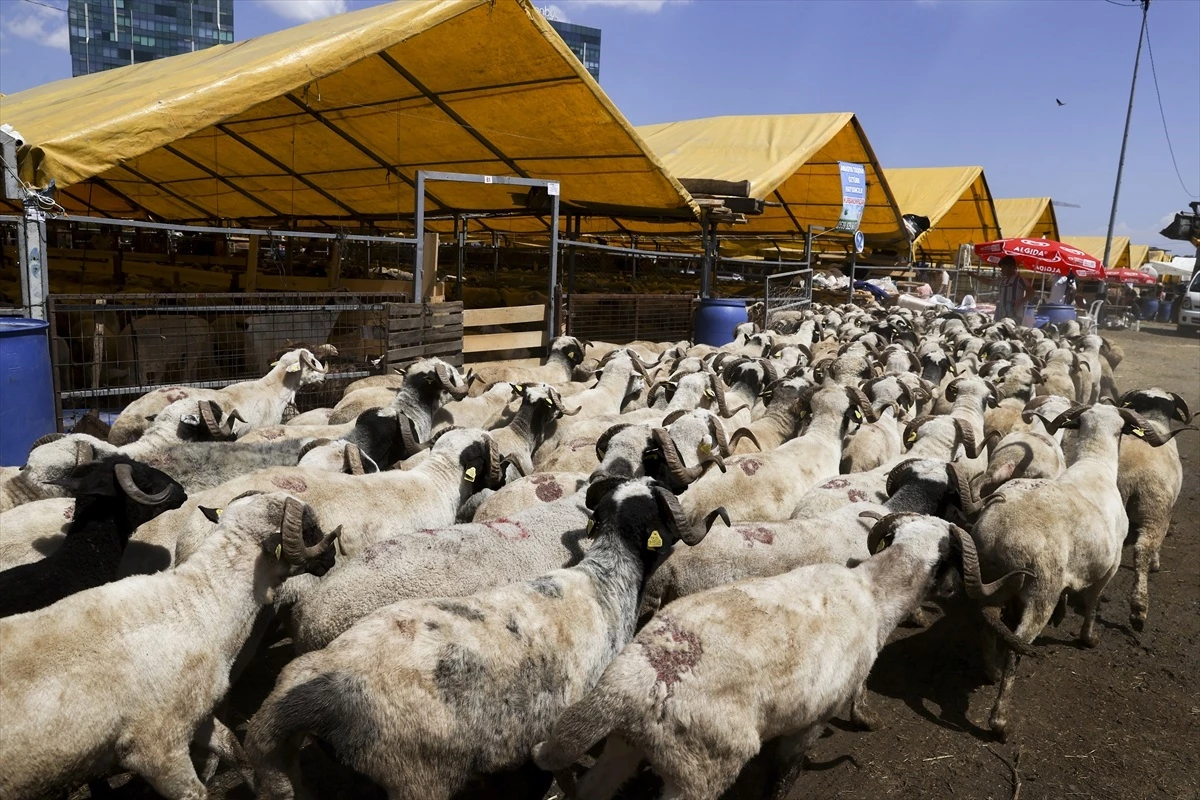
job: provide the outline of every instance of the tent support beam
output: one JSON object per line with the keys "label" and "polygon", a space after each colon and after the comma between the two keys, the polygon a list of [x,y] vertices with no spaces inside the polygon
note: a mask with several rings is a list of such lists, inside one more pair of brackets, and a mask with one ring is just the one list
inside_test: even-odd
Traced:
{"label": "tent support beam", "polygon": [[313,182],[293,170],[232,130],[227,124],[219,123],[214,127],[271,164],[286,175],[299,182],[345,212],[352,218],[365,227],[370,227],[370,223],[362,217],[353,209],[345,204]]}
{"label": "tent support beam", "polygon": [[235,184],[229,179],[221,175],[181,152],[171,145],[164,145],[163,149],[198,170],[208,175],[217,181],[225,185],[252,202],[257,206],[266,210],[275,216],[284,216],[280,211]]}
{"label": "tent support beam", "polygon": [[199,213],[201,219],[212,219],[216,216],[214,212],[199,205],[185,198],[181,195],[172,190],[165,185],[155,181],[147,176],[139,172],[128,164],[123,164],[119,167],[127,171],[135,177],[144,182],[155,187],[179,202],[191,208]]}
{"label": "tent support beam", "polygon": [[803,234],[804,230],[803,226],[801,226],[794,214],[778,189],[776,189],[773,194],[780,203],[788,217],[796,227],[797,232]]}
{"label": "tent support beam", "polygon": [[530,176],[481,133],[450,107],[444,100],[418,80],[415,76],[384,51],[380,51],[378,55],[388,65],[416,88],[445,114],[492,153],[499,160],[520,177],[529,180]]}
{"label": "tent support beam", "polygon": [[128,203],[132,213],[139,211],[145,214],[150,220],[155,221],[158,219],[157,215],[145,208],[123,192],[119,190],[106,180],[95,176],[91,180],[108,192]]}

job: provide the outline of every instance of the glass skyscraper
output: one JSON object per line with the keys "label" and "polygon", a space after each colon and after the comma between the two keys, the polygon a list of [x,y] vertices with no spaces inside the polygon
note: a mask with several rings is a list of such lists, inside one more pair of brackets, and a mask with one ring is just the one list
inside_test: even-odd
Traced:
{"label": "glass skyscraper", "polygon": [[579,25],[547,18],[551,25],[560,35],[568,46],[577,56],[591,75],[598,81],[600,76],[601,29]]}
{"label": "glass skyscraper", "polygon": [[77,76],[193,51],[233,41],[233,0],[68,0],[69,43],[73,76]]}

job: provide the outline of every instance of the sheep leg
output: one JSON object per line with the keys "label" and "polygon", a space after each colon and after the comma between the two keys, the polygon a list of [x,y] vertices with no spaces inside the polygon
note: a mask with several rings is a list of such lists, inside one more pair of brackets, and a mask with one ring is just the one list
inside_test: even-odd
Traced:
{"label": "sheep leg", "polygon": [[1096,647],[1099,643],[1099,633],[1094,629],[1094,625],[1101,594],[1119,567],[1119,561],[1099,580],[1078,594],[1084,606],[1084,620],[1080,635],[1080,641],[1089,647]]}
{"label": "sheep leg", "polygon": [[608,800],[633,776],[642,760],[641,752],[629,744],[623,737],[615,733],[610,735],[606,741],[602,752],[595,764],[578,782],[577,793],[568,793],[568,797],[577,798],[581,800]]}
{"label": "sheep leg", "polygon": [[1135,547],[1135,582],[1132,590],[1130,603],[1131,609],[1130,624],[1138,632],[1143,632],[1148,613],[1148,590],[1149,572],[1159,570],[1159,553],[1167,532],[1167,524],[1143,525],[1138,531]]}
{"label": "sheep leg", "polygon": [[785,800],[801,774],[806,753],[817,743],[824,731],[826,725],[822,722],[803,729],[799,732],[779,739],[777,750],[777,756],[785,765],[775,785],[773,795],[774,800]]}
{"label": "sheep leg", "polygon": [[851,721],[860,728],[866,730],[878,730],[881,726],[878,717],[872,711],[868,705],[868,693],[864,682],[859,688],[855,696],[852,700],[850,709]]}
{"label": "sheep leg", "polygon": [[153,736],[143,741],[151,743],[149,748],[137,742],[121,760],[122,766],[142,776],[154,790],[168,800],[205,800],[207,796],[206,788],[199,778],[191,761],[187,739],[183,738],[173,742]]}
{"label": "sheep leg", "polygon": [[[202,723],[193,739],[194,743],[204,748],[217,759],[222,760],[237,769],[247,786],[254,787],[253,775],[240,744],[230,729],[213,715]],[[206,765],[202,779],[206,783],[213,777],[217,764]]]}
{"label": "sheep leg", "polygon": [[[1025,643],[1032,643],[1045,627],[1058,604],[1061,594],[1061,590],[1052,590],[1042,582],[1035,581],[1026,605],[1022,612],[1019,623],[1014,630],[1015,637]],[[1018,653],[1007,648],[998,694],[990,716],[989,726],[995,735],[1002,741],[1006,741],[1007,735],[1009,711],[1019,658]]]}

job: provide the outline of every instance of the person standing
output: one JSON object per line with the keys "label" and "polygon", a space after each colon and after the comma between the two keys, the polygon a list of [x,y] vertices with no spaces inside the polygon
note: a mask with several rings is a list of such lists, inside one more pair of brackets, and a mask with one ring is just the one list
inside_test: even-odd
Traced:
{"label": "person standing", "polygon": [[1017,262],[1012,256],[1004,256],[999,263],[1001,276],[997,281],[998,293],[995,316],[996,320],[1009,318],[1020,324],[1025,312],[1025,307],[1030,295],[1030,286],[1028,281],[1019,274]]}

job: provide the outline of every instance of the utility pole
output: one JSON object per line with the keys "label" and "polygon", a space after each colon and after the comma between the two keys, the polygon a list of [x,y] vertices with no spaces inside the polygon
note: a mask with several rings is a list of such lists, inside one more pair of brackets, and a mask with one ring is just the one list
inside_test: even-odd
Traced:
{"label": "utility pole", "polygon": [[1107,231],[1103,260],[1105,268],[1109,267],[1115,221],[1117,213],[1118,201],[1130,127],[1140,56],[1147,25],[1147,17],[1150,0],[1141,0],[1143,14],[1135,62],[1120,154],[1113,199]]}

